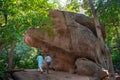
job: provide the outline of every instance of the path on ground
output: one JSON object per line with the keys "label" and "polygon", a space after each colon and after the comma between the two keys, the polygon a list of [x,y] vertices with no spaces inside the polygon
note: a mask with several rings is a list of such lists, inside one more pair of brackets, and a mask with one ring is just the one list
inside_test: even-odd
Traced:
{"label": "path on ground", "polygon": [[72,74],[67,72],[53,71],[51,69],[49,74],[48,74],[45,72],[41,74],[41,73],[36,70],[38,69],[26,69],[25,71],[15,72],[14,76],[16,76],[16,79],[19,80],[90,80],[90,77],[77,75],[78,74]]}

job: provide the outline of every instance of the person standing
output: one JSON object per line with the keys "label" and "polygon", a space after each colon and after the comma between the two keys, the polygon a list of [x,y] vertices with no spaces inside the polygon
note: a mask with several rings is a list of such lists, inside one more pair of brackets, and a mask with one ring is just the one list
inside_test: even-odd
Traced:
{"label": "person standing", "polygon": [[37,58],[38,64],[38,72],[39,70],[42,74],[43,73],[43,69],[42,68],[43,62],[44,60],[42,55],[40,53]]}
{"label": "person standing", "polygon": [[45,58],[46,66],[47,73],[49,74],[49,67],[51,63],[52,59],[50,55],[48,53]]}

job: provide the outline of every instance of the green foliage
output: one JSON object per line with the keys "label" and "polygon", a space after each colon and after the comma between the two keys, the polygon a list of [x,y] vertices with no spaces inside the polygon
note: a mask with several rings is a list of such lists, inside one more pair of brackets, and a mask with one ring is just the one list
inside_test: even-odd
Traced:
{"label": "green foliage", "polygon": [[[23,36],[24,32],[29,28],[39,27],[42,28],[40,27],[45,27],[45,23],[46,25],[50,25],[51,21],[51,20],[47,15],[49,11],[52,7],[52,6],[49,2],[49,0],[43,1],[45,0],[37,0],[39,1],[33,0],[0,0],[0,5],[1,3],[0,10],[0,14],[1,12],[0,17],[1,17],[0,20],[1,23],[0,28],[0,39],[1,37],[0,41],[3,43],[10,42],[13,40],[17,41],[17,39],[18,41],[20,36]],[[5,20],[6,20],[4,16],[2,15],[7,15],[7,24],[5,24]]]}
{"label": "green foliage", "polygon": [[[119,18],[120,13],[119,15],[120,10],[119,6],[120,8],[119,2],[120,4],[120,1],[116,0],[108,0],[108,1],[99,5],[98,10],[100,12],[102,11],[101,15],[100,13],[100,17],[101,22],[103,22],[107,24],[107,25],[110,24],[108,25],[113,25],[114,22],[114,25],[118,25],[118,24],[120,20],[120,16]],[[101,10],[101,8],[102,8],[102,9]],[[101,19],[102,19],[102,20],[101,21]]]}
{"label": "green foliage", "polygon": [[5,76],[4,76],[3,72],[0,71],[0,78],[1,80],[5,80]]}
{"label": "green foliage", "polygon": [[[104,23],[105,23],[106,27],[107,37],[106,36],[106,41],[110,48],[111,48],[112,52],[113,63],[116,64],[119,62],[120,62],[120,46],[119,48],[120,44],[119,42],[120,40],[120,27],[119,29],[120,25],[120,7],[119,9],[120,5],[120,3],[119,5],[120,1],[118,0],[108,0],[106,3],[102,4],[99,5],[99,7],[98,11],[101,12],[99,11],[104,10],[102,12],[99,17],[100,17],[100,21]],[[105,10],[102,9],[104,8]]]}
{"label": "green foliage", "polygon": [[[53,6],[49,1],[50,0],[0,0],[0,43],[5,44],[7,44],[3,47],[2,54],[7,56],[5,57],[7,58],[9,52],[11,47],[10,46],[13,40],[17,43],[14,52],[13,65],[14,63],[13,67],[18,68],[31,68],[35,67],[33,63],[35,63],[35,58],[36,54],[34,54],[34,50],[23,44],[23,42],[19,43],[21,41],[21,37],[23,37],[26,30],[30,28],[38,28],[42,29],[46,31],[48,31],[48,33],[52,34],[52,29],[51,22],[52,20],[47,16],[49,11],[51,10]],[[3,60],[7,61],[8,60],[2,59]],[[19,47],[23,47],[22,49]],[[3,68],[2,66],[1,70]]]}
{"label": "green foliage", "polygon": [[[22,39],[21,40],[20,42],[17,42],[16,47],[14,51],[13,62],[13,67],[12,65],[13,69],[24,69],[37,68],[37,63],[36,59],[38,52],[38,50],[34,48],[32,48],[26,45]],[[7,70],[7,57],[8,53],[7,55],[8,50],[7,52],[5,48],[3,51],[3,54],[0,60],[0,64],[3,64],[1,65],[0,66],[0,71],[3,72]],[[7,51],[9,48],[8,46],[8,48]]]}
{"label": "green foliage", "polygon": [[52,8],[60,10],[66,10],[72,12],[79,12],[80,10],[80,4],[79,0],[65,0],[64,2],[61,0],[54,0],[50,3],[52,3],[54,7]]}
{"label": "green foliage", "polygon": [[78,0],[67,0],[66,3],[66,8],[65,9],[69,11],[75,12],[79,12],[80,8],[79,10],[80,4]]}
{"label": "green foliage", "polygon": [[26,45],[22,39],[21,42],[16,44],[16,46],[13,59],[13,64],[14,66],[12,67],[16,68],[21,69],[19,68],[26,69],[37,68],[37,63],[36,58],[38,54],[38,50],[34,48],[32,48]]}
{"label": "green foliage", "polygon": [[[111,50],[112,54],[113,62],[115,64],[120,61],[119,59],[120,55],[120,42],[119,44],[120,38],[120,27],[119,29],[120,25],[120,7],[119,9],[120,5],[120,0],[94,0],[94,5],[99,17],[99,20],[100,22],[105,24],[106,34],[107,35],[106,38],[106,42]],[[85,4],[89,4],[87,3],[90,1],[86,0],[84,2],[83,0],[83,5],[82,5],[85,10],[86,8],[86,14],[90,16],[91,16],[91,10],[88,8],[89,6]]]}
{"label": "green foliage", "polygon": [[116,65],[120,62],[120,55],[118,50],[117,49],[113,50],[112,54],[113,52],[112,56],[113,64]]}
{"label": "green foliage", "polygon": [[4,54],[0,59],[0,65],[1,63],[0,67],[0,71],[6,71],[7,69],[7,63],[5,62],[6,60],[6,56]]}
{"label": "green foliage", "polygon": [[7,63],[5,61],[7,60],[6,55],[4,55],[0,57],[0,79],[5,80],[4,77],[5,79],[4,72],[5,71],[7,71]]}
{"label": "green foliage", "polygon": [[64,7],[61,3],[60,0],[53,0],[49,2],[53,4],[53,8],[55,9],[62,10],[64,9]]}

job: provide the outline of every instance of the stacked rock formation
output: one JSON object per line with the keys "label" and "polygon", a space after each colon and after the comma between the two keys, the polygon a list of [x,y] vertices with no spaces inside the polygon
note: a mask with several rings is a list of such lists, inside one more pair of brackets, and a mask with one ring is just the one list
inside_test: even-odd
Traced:
{"label": "stacked rock formation", "polygon": [[[86,16],[82,14],[73,13],[71,12],[54,10],[49,13],[49,15],[52,19],[53,33],[55,34],[54,36],[50,36],[47,32],[48,31],[37,29],[29,29],[26,33],[24,37],[25,42],[30,46],[38,48],[44,51],[46,51],[52,56],[53,60],[51,66],[51,68],[55,70],[71,72],[71,73],[75,72],[81,75],[93,76],[97,77],[102,78],[107,75],[105,73],[97,63],[96,65],[95,58],[96,53],[95,49],[97,41],[96,32],[95,26],[94,25],[93,20]],[[101,27],[103,37],[105,38],[105,33],[104,26]]]}

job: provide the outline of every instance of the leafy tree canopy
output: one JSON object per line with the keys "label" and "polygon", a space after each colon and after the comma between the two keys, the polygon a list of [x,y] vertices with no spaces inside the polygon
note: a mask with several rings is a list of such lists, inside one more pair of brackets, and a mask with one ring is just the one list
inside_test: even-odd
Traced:
{"label": "leafy tree canopy", "polygon": [[[42,28],[40,27],[44,28],[44,24],[50,24],[50,20],[51,21],[47,16],[48,12],[52,7],[52,4],[49,3],[49,0],[44,0],[46,1],[42,0],[0,0],[0,39],[1,37],[0,42],[4,43],[5,42],[11,42],[11,40],[20,40],[18,39],[25,31],[25,30],[32,27],[33,28],[35,27]],[[50,25],[46,26],[49,27],[49,26]],[[46,27],[45,29],[47,29]]]}

